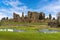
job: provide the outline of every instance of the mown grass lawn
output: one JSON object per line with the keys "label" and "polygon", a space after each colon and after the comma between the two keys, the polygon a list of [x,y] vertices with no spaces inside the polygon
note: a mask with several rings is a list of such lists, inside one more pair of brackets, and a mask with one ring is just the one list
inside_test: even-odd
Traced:
{"label": "mown grass lawn", "polygon": [[34,32],[23,32],[19,33],[15,32],[0,32],[0,40],[60,40],[60,33],[54,33],[50,34],[46,33]]}

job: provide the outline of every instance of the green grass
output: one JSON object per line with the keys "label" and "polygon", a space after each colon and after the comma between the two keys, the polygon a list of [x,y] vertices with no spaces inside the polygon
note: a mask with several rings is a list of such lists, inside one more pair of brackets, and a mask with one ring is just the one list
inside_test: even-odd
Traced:
{"label": "green grass", "polygon": [[60,33],[56,33],[50,34],[47,33],[47,34],[36,32],[24,32],[20,33],[12,32],[0,32],[0,40],[60,40]]}
{"label": "green grass", "polygon": [[[20,22],[18,23],[18,22],[7,22],[7,23],[6,22],[2,23],[2,26],[0,26],[0,28],[13,28],[14,29],[15,28],[15,29],[26,30],[27,32],[21,32],[21,33],[18,33],[18,32],[0,32],[0,40],[60,40],[60,33],[52,33],[52,34],[49,34],[49,33],[41,33],[36,31],[36,30],[38,30],[38,29],[42,29],[42,28],[44,29],[43,27],[44,27],[43,25],[47,25],[47,23],[21,23]],[[16,26],[15,24],[29,24],[29,25]],[[15,25],[15,26],[4,26],[4,25],[8,25],[9,24]],[[51,28],[48,28],[48,29],[51,29]],[[52,29],[55,29],[55,28],[52,28]],[[56,29],[58,29],[57,27]],[[42,26],[41,25],[42,25]],[[60,29],[60,28],[59,29]]]}

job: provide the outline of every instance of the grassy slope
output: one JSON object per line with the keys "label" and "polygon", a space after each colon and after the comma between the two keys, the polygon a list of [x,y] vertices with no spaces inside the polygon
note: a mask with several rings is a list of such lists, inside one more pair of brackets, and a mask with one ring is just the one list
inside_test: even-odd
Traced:
{"label": "grassy slope", "polygon": [[13,32],[15,33],[11,32],[0,32],[0,40],[60,40],[60,33],[51,34],[47,34],[36,32],[38,33],[34,32],[29,32],[21,33],[17,33]]}

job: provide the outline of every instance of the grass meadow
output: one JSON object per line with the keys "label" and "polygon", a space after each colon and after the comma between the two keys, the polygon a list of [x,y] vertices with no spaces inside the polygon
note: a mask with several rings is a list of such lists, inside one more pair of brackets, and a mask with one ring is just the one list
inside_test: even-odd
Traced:
{"label": "grass meadow", "polygon": [[[60,28],[49,28],[51,27],[47,26],[47,23],[19,23],[15,22],[17,23],[11,22],[5,22],[7,23],[2,23],[2,27],[1,25],[0,28],[11,28],[15,29],[26,30],[26,32],[0,32],[0,40],[60,40],[60,33],[44,33],[38,32],[35,30],[44,29],[59,29],[60,31]],[[11,24],[12,24],[12,25],[11,26]],[[21,25],[22,24],[24,25]]]}

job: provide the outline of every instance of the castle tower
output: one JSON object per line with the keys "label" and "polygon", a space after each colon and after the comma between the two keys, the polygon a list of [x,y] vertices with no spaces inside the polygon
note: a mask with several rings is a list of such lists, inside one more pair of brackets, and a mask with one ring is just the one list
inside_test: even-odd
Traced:
{"label": "castle tower", "polygon": [[22,22],[24,22],[24,12],[22,12]]}
{"label": "castle tower", "polygon": [[20,20],[20,16],[18,14],[14,13],[13,14],[13,18],[14,22],[19,22]]}
{"label": "castle tower", "polygon": [[32,14],[29,10],[28,12],[28,16],[29,24],[31,21]]}

